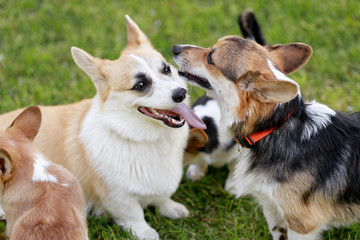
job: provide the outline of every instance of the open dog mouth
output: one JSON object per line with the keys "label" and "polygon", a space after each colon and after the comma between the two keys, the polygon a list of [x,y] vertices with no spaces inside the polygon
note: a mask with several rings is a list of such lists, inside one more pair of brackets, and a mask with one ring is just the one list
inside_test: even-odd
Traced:
{"label": "open dog mouth", "polygon": [[186,121],[191,127],[202,129],[206,129],[205,123],[195,114],[191,108],[184,103],[179,103],[176,107],[169,110],[164,110],[156,109],[148,107],[141,106],[137,109],[145,115],[154,119],[163,121],[165,125],[175,128],[178,128],[184,125]]}
{"label": "open dog mouth", "polygon": [[201,77],[194,75],[182,70],[183,69],[179,69],[178,73],[180,77],[185,78],[185,80],[192,81],[196,83],[202,87],[206,89],[212,90],[212,87],[208,80],[202,77]]}
{"label": "open dog mouth", "polygon": [[142,107],[144,106],[140,107],[139,106],[138,110],[145,115],[155,119],[163,121],[166,125],[171,127],[176,128],[183,126],[185,124],[185,120],[182,116],[175,113],[169,110],[164,110],[156,109],[148,107]]}

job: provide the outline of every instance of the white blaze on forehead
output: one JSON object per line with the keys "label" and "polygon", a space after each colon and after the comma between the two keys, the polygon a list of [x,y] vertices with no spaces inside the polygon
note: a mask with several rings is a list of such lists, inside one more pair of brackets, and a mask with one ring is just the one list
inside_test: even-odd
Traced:
{"label": "white blaze on forehead", "polygon": [[140,63],[146,71],[147,72],[149,73],[151,78],[155,78],[155,77],[149,65],[145,60],[145,59],[136,55],[132,53],[128,55],[131,57],[132,57]]}
{"label": "white blaze on forehead", "polygon": [[37,153],[35,155],[34,162],[35,160],[33,167],[34,167],[33,178],[32,176],[32,181],[37,182],[52,182],[57,183],[57,181],[58,181],[56,177],[46,172],[47,168],[52,164],[41,154]]}

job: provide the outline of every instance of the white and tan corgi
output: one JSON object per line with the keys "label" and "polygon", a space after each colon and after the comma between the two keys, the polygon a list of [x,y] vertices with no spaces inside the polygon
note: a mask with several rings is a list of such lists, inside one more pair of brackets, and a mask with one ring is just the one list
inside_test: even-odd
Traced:
{"label": "white and tan corgi", "polygon": [[[169,65],[159,52],[155,50],[145,35],[130,18],[126,15],[127,33],[127,45],[117,60],[105,60],[94,57],[80,49],[73,47],[71,51],[76,64],[91,78],[98,94],[92,99],[88,99],[70,105],[42,107],[43,123],[35,142],[38,148],[53,161],[62,165],[73,173],[80,182],[89,205],[110,214],[116,223],[129,230],[140,239],[159,239],[158,233],[145,222],[143,209],[150,204],[158,208],[160,214],[173,219],[190,216],[185,206],[170,199],[171,195],[177,190],[182,176],[182,158],[188,135],[188,126],[184,125],[186,121],[195,127],[204,128],[204,124],[196,116],[186,104],[186,84],[178,75],[177,70]],[[0,116],[1,124],[6,125],[20,110]]]}
{"label": "white and tan corgi", "polygon": [[188,45],[177,45],[173,47],[174,59],[181,69],[180,75],[191,82],[203,87],[218,103],[221,114],[221,126],[229,130],[229,134],[237,139],[243,146],[241,155],[235,167],[233,192],[238,196],[249,194],[255,196],[261,205],[270,230],[274,239],[319,239],[322,231],[332,226],[336,227],[358,221],[360,216],[360,112],[349,114],[337,112],[322,104],[315,102],[306,103],[302,100],[298,84],[286,76],[306,63],[312,53],[311,47],[301,43],[261,46],[253,41],[234,36],[220,38],[213,47],[205,48]]}
{"label": "white and tan corgi", "polygon": [[10,239],[72,239],[83,240],[88,239],[84,196],[80,184],[70,172],[61,166],[54,164],[50,161],[39,151],[33,146],[33,140],[39,130],[41,121],[41,113],[38,107],[33,106],[26,109],[18,116],[6,131],[0,131],[0,166],[1,172],[0,185],[2,205],[6,214],[7,226],[7,234]]}

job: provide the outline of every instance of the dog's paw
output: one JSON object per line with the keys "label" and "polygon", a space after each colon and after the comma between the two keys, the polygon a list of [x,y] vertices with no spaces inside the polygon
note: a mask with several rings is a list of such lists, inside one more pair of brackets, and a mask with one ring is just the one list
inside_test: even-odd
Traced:
{"label": "dog's paw", "polygon": [[190,214],[190,213],[184,205],[180,203],[174,201],[170,199],[168,199],[168,200],[159,206],[159,210],[160,214],[171,219],[185,218],[189,216]]}
{"label": "dog's paw", "polygon": [[0,206],[0,220],[5,220],[6,218],[6,216],[4,210],[3,211],[1,204]]}
{"label": "dog's paw", "polygon": [[137,234],[136,235],[135,237],[140,240],[158,240],[160,239],[159,235],[156,230],[155,230],[151,228],[150,228],[146,230],[141,233]]}
{"label": "dog's paw", "polygon": [[160,240],[159,235],[156,230],[150,227],[146,222],[128,223],[128,225],[125,225],[117,221],[117,224],[123,226],[124,230],[126,231],[136,239],[143,240]]}
{"label": "dog's paw", "polygon": [[196,181],[200,179],[206,175],[207,169],[207,165],[194,164],[189,166],[186,172],[186,176],[187,178],[193,180],[191,181]]}
{"label": "dog's paw", "polygon": [[273,234],[273,239],[282,240],[288,240],[287,233],[287,228],[282,226],[276,225],[278,226],[276,226],[271,230],[272,236]]}
{"label": "dog's paw", "polygon": [[224,188],[225,188],[225,190],[235,195],[235,184],[236,182],[234,178],[229,174],[229,175],[226,180]]}

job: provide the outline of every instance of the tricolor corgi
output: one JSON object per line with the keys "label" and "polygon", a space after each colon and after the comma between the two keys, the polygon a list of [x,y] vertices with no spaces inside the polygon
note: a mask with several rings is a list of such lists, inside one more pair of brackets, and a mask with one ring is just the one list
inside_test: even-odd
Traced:
{"label": "tricolor corgi", "polygon": [[[188,135],[188,126],[185,121],[197,128],[206,128],[203,123],[188,106],[186,83],[179,77],[176,69],[168,64],[159,52],[154,49],[146,36],[130,18],[126,15],[127,33],[127,45],[117,60],[108,60],[97,58],[78,48],[72,47],[71,52],[76,64],[90,77],[94,84],[97,92],[95,98],[68,105],[41,107],[43,122],[35,142],[36,146],[50,159],[71,171],[81,183],[88,204],[96,209],[110,214],[116,223],[130,231],[140,239],[159,239],[157,231],[150,227],[145,220],[143,210],[148,204],[158,208],[160,214],[173,219],[189,216],[189,212],[183,204],[173,201],[170,197],[177,189],[182,176],[182,158]],[[0,116],[0,122],[4,127],[20,110]]]}
{"label": "tricolor corgi", "polygon": [[[220,110],[214,98],[207,97],[206,94],[197,99],[192,106],[195,113],[205,122],[207,127],[206,130],[196,129],[191,129],[189,134],[188,143],[184,156],[184,164],[186,165],[190,164],[186,172],[186,177],[194,181],[198,180],[203,177],[206,173],[209,165],[217,167],[221,167],[226,164],[228,166],[229,174],[225,183],[225,190],[230,191],[232,187],[233,181],[232,182],[235,163],[241,153],[241,147],[237,144],[233,137],[226,136],[226,129],[220,127]],[[245,38],[255,41],[261,45],[266,45],[266,39],[263,34],[259,23],[251,9],[247,9],[240,14],[238,18],[238,24],[242,34]]]}
{"label": "tricolor corgi", "polygon": [[41,121],[41,113],[38,107],[33,106],[26,109],[21,113],[5,131],[0,131],[0,167],[1,171],[0,186],[0,191],[3,209],[6,215],[7,225],[7,234],[10,239],[31,239],[35,240],[44,239],[70,239],[83,240],[88,239],[84,196],[80,184],[70,172],[61,166],[54,164],[49,160],[39,151],[33,146],[33,140],[39,130]]}
{"label": "tricolor corgi", "polygon": [[209,165],[218,168],[227,165],[229,170],[229,174],[225,183],[225,189],[230,190],[232,186],[233,172],[234,168],[233,167],[239,154],[239,147],[234,139],[228,137],[219,125],[220,117],[220,111],[216,101],[212,98],[203,95],[194,102],[193,109],[197,116],[201,118],[206,125],[206,130],[201,129],[191,128],[189,134],[188,143],[184,155],[184,164],[185,166],[189,165],[186,172],[186,177],[194,181],[198,180],[205,176]]}
{"label": "tricolor corgi", "polygon": [[233,192],[238,196],[249,194],[254,196],[262,206],[269,228],[274,239],[319,239],[323,230],[333,226],[339,226],[358,221],[360,213],[360,112],[349,114],[337,112],[322,104],[315,102],[304,102],[301,96],[298,84],[285,75],[296,70],[305,64],[312,54],[312,48],[304,43],[282,44],[270,46],[262,46],[253,41],[234,36],[227,36],[218,40],[212,47],[203,48],[192,45],[177,45],[173,47],[174,58],[180,69],[179,74],[190,82],[206,89],[207,93],[217,101],[221,114],[220,125],[228,130],[231,135],[243,146],[242,155],[235,167],[234,176],[235,182]]}

